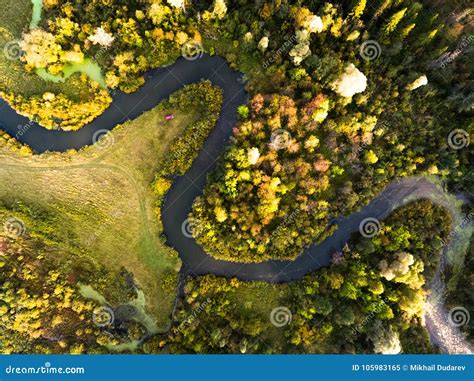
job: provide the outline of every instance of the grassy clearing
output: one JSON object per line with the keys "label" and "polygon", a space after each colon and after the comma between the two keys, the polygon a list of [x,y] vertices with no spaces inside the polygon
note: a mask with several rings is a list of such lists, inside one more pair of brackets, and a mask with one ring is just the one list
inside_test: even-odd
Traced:
{"label": "grassy clearing", "polygon": [[[59,252],[67,259],[71,252],[91,258],[113,272],[124,270],[133,273],[136,282],[145,293],[147,310],[156,318],[158,327],[166,328],[175,299],[175,291],[180,262],[176,253],[162,242],[162,226],[156,215],[157,197],[151,186],[156,173],[160,171],[160,162],[168,153],[169,146],[200,118],[202,107],[171,108],[170,103],[164,102],[151,111],[115,129],[95,145],[76,152],[22,156],[18,150],[14,152],[5,144],[0,144],[0,211],[3,204],[4,217],[13,216],[23,220],[29,233],[59,247]],[[121,303],[125,301],[116,299],[120,294],[111,285],[110,289],[98,289],[110,302]],[[164,115],[174,112],[175,120],[164,122]],[[195,93],[180,90],[195,100]],[[198,85],[192,85],[187,89],[199,90]]]}
{"label": "grassy clearing", "polygon": [[32,13],[32,4],[30,0],[3,0],[0,15],[0,90],[28,97],[35,95],[40,95],[46,92],[51,92],[57,94],[61,93],[75,101],[91,99],[92,95],[89,89],[87,81],[80,81],[80,74],[73,75],[68,80],[63,83],[46,82],[33,72],[27,72],[24,67],[24,63],[17,59],[12,59],[18,51],[15,49],[19,46],[10,45],[14,41],[18,41],[21,37],[23,32],[28,30]]}
{"label": "grassy clearing", "polygon": [[216,54],[220,56],[225,57],[230,67],[243,73],[249,82],[249,87],[256,93],[271,93],[277,91],[276,84],[274,78],[270,78],[266,72],[266,62],[255,56],[249,51],[245,54],[242,53],[242,48],[234,46],[234,42],[232,38],[227,37],[216,30],[210,29],[202,30],[204,50],[212,55]]}

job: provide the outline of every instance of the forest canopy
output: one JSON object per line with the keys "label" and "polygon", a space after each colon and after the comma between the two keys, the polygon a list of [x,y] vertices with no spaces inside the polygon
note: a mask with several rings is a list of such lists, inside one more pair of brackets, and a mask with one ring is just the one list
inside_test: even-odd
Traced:
{"label": "forest canopy", "polygon": [[[187,220],[197,243],[214,259],[244,263],[295,260],[308,246],[322,242],[336,230],[340,220],[361,209],[391,183],[403,178],[429,177],[463,201],[472,201],[472,147],[474,99],[471,9],[463,3],[432,0],[286,0],[264,1],[226,0],[130,0],[45,0],[38,23],[30,21],[30,0],[18,0],[24,12],[16,20],[10,15],[16,4],[10,0],[0,16],[0,96],[18,112],[47,129],[70,131],[82,129],[112,106],[114,97],[139,91],[152,68],[164,68],[179,59],[194,62],[205,54],[222,56],[230,67],[243,74],[237,83],[248,92],[248,101],[233,110],[237,118],[231,137],[199,197],[194,200]],[[113,325],[103,304],[80,293],[80,285],[95,282],[102,291],[116,291],[113,312],[129,314],[132,301],[139,300],[139,288],[130,286],[130,273],[111,271],[85,255],[80,244],[58,253],[59,240],[52,240],[60,230],[33,207],[18,202],[13,196],[0,199],[0,216],[4,219],[19,208],[42,228],[14,238],[7,229],[0,233],[0,338],[5,353],[106,353],[117,347],[141,353],[435,353],[424,323],[430,283],[440,270],[442,250],[453,238],[453,216],[445,209],[427,200],[409,203],[378,222],[376,236],[357,234],[340,250],[334,250],[331,263],[297,281],[275,284],[209,275],[183,278],[175,305],[157,318],[173,323],[161,332],[146,330],[146,319],[120,319]],[[135,269],[153,272],[145,287],[175,290],[179,264],[175,252],[165,244],[161,209],[175,178],[186,174],[218,120],[224,97],[209,79],[187,87],[141,121],[130,122],[136,133],[150,132],[156,140],[150,141],[116,127],[127,146],[109,157],[119,169],[135,163],[132,171],[143,188],[130,194],[152,200],[146,206],[138,199],[140,213],[153,220],[145,238],[128,251],[119,252],[128,261],[134,255],[141,258]],[[449,307],[472,306],[472,274],[472,260],[449,269],[446,278],[451,295]],[[13,155],[35,156],[30,148],[3,133],[0,141]],[[151,266],[161,266],[167,252],[174,261],[157,280]],[[117,181],[105,179],[112,198],[125,189]],[[74,240],[76,232],[63,225],[65,241]],[[150,243],[159,240],[164,257],[159,257]],[[80,153],[67,152],[65,161],[71,164]],[[154,298],[153,302],[171,305],[175,300]],[[38,155],[51,164],[57,154]],[[142,261],[141,249],[152,255]],[[472,334],[472,323],[461,331]],[[78,223],[82,218],[63,213]],[[100,200],[94,206],[114,203]],[[64,195],[82,193],[79,188]]]}

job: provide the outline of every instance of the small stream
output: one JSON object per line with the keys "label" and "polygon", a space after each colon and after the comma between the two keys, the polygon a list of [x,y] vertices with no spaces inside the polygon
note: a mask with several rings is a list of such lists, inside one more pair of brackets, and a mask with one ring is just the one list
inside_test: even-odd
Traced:
{"label": "small stream", "polygon": [[[54,75],[50,73],[44,68],[36,69],[36,74],[46,81],[57,83],[66,81],[70,76],[76,73],[81,73],[85,74],[93,81],[97,82],[103,88],[107,88],[101,67],[89,57],[80,62],[70,62],[64,65],[63,74],[61,75]],[[32,18],[30,24],[30,29],[34,29],[38,27],[42,17],[43,1],[41,0],[31,0],[33,6],[32,13]]]}
{"label": "small stream", "polygon": [[30,24],[30,29],[34,29],[34,28],[38,27],[39,23],[41,20],[43,4],[43,0],[31,0],[33,6],[32,13],[32,18]]}
{"label": "small stream", "polygon": [[460,267],[456,263],[457,259],[469,250],[469,246],[470,238],[474,230],[473,223],[469,220],[465,226],[462,224],[467,220],[461,221],[456,209],[451,205],[443,205],[450,210],[453,217],[453,234],[449,243],[443,250],[440,264],[434,277],[428,286],[430,292],[425,305],[425,321],[426,327],[430,335],[432,343],[439,347],[443,353],[456,354],[470,354],[474,353],[474,348],[469,342],[457,326],[453,325],[452,311],[448,312],[445,306],[446,302],[446,296],[454,291],[448,289],[445,279],[445,273],[448,267],[453,268]]}
{"label": "small stream", "polygon": [[137,293],[136,299],[130,301],[129,303],[116,306],[112,308],[110,303],[106,300],[104,296],[92,287],[91,285],[79,284],[79,291],[82,296],[87,299],[93,300],[101,306],[109,307],[112,312],[116,315],[120,309],[126,313],[121,313],[122,319],[135,321],[145,328],[146,334],[141,340],[130,340],[130,341],[118,344],[107,344],[106,347],[111,351],[115,352],[132,351],[136,350],[143,341],[143,339],[152,335],[159,331],[153,319],[146,311],[146,302],[144,292],[140,289],[134,289]]}
{"label": "small stream", "polygon": [[86,58],[82,62],[78,63],[69,63],[65,65],[62,71],[64,75],[54,75],[48,72],[43,68],[36,70],[37,75],[47,81],[51,81],[57,83],[66,81],[70,76],[76,73],[81,73],[85,74],[92,80],[100,84],[102,88],[107,88],[105,81],[102,71],[101,67],[95,62],[90,59]]}

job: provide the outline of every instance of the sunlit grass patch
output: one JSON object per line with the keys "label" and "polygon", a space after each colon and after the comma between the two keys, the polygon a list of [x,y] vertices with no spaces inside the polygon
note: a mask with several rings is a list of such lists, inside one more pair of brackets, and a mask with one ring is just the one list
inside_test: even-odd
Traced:
{"label": "sunlit grass patch", "polygon": [[[152,186],[156,173],[161,172],[163,161],[171,144],[196,122],[207,117],[200,102],[195,102],[199,107],[180,106],[186,96],[196,101],[197,94],[220,91],[207,84],[192,85],[179,92],[175,102],[165,102],[134,120],[117,127],[95,145],[85,148],[79,152],[59,153],[49,153],[24,157],[18,151],[14,152],[5,145],[0,145],[0,205],[4,215],[21,215],[29,233],[60,248],[59,252],[66,256],[71,252],[93,259],[111,271],[118,272],[123,270],[132,274],[138,286],[145,294],[147,310],[156,318],[157,327],[166,330],[174,303],[180,262],[177,253],[163,243],[161,222],[156,210],[158,200]],[[121,303],[125,300],[117,300],[115,285],[97,290],[104,294],[110,302]],[[211,129],[217,119],[216,115],[206,122]],[[174,120],[166,121],[165,115],[174,113]],[[212,108],[221,106],[214,101]]]}

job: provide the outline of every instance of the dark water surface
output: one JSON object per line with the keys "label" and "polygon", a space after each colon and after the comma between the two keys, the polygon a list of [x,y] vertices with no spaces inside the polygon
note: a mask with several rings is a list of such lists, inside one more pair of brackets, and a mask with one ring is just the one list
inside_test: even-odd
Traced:
{"label": "dark water surface", "polygon": [[[117,93],[113,98],[113,103],[102,115],[78,131],[72,132],[47,130],[19,115],[0,99],[0,128],[27,144],[39,153],[47,151],[64,151],[70,149],[77,149],[91,144],[95,132],[102,129],[111,129],[117,125],[136,118],[144,112],[151,109],[185,85],[207,79],[223,90],[224,102],[218,123],[205,142],[199,155],[185,175],[177,178],[166,197],[162,210],[162,217],[167,243],[177,250],[183,262],[184,274],[196,275],[211,274],[228,277],[237,277],[243,280],[259,280],[271,282],[285,282],[302,278],[306,274],[330,263],[330,259],[333,252],[341,249],[349,239],[352,233],[358,231],[360,222],[365,218],[370,217],[381,219],[403,203],[407,196],[417,194],[421,197],[430,192],[439,192],[433,184],[422,178],[412,178],[393,183],[389,186],[367,206],[360,211],[338,221],[338,229],[322,243],[309,247],[294,261],[271,261],[255,264],[243,264],[217,260],[207,255],[194,239],[183,234],[182,224],[187,218],[195,198],[201,194],[207,179],[207,174],[215,168],[217,159],[227,145],[237,119],[236,109],[239,105],[247,103],[248,98],[241,74],[230,69],[225,60],[219,57],[206,55],[194,61],[179,59],[171,66],[153,70],[146,74],[146,83],[134,94]],[[17,135],[19,126],[29,125],[27,131],[22,135]]]}

